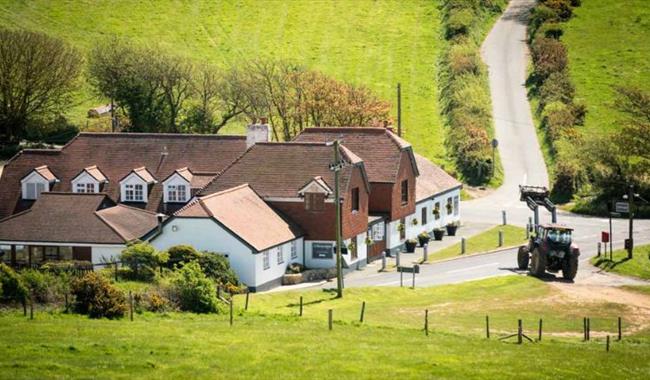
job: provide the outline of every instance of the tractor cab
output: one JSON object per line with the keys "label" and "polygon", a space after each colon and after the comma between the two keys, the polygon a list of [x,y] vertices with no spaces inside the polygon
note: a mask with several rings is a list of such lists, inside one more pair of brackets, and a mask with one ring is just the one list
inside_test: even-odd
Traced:
{"label": "tractor cab", "polygon": [[565,226],[554,224],[544,225],[539,226],[538,235],[540,242],[545,242],[555,247],[570,247],[572,242],[572,233],[573,229]]}

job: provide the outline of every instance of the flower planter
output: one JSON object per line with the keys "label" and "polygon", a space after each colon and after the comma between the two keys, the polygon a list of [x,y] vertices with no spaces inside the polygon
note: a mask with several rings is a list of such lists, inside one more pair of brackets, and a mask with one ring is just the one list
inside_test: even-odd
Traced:
{"label": "flower planter", "polygon": [[430,237],[424,237],[418,236],[418,240],[420,247],[424,247],[424,245],[428,243],[430,241]]}
{"label": "flower planter", "polygon": [[446,227],[447,235],[450,236],[455,236],[457,228],[457,226],[455,225],[447,225]]}
{"label": "flower planter", "polygon": [[414,253],[417,245],[417,242],[415,241],[406,241],[405,244],[406,249],[406,253]]}
{"label": "flower planter", "polygon": [[440,229],[441,230],[433,230],[434,238],[436,241],[441,241],[443,238],[444,234],[444,230]]}

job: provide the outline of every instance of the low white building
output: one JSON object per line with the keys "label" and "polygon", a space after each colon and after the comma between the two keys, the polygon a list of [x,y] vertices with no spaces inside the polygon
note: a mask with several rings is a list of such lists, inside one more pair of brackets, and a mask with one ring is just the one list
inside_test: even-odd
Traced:
{"label": "low white building", "polygon": [[292,263],[304,264],[302,231],[265,203],[247,183],[233,188],[197,198],[181,209],[165,222],[159,232],[149,238],[150,243],[160,250],[165,250],[176,245],[191,245],[199,250],[225,255],[241,281],[253,291],[265,290],[280,285],[288,265]]}

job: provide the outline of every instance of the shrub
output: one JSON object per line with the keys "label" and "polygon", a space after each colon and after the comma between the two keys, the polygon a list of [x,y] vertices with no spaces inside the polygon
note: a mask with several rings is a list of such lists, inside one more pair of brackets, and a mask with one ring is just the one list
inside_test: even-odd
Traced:
{"label": "shrub", "polygon": [[566,202],[570,200],[572,196],[586,180],[584,168],[579,156],[576,154],[576,150],[572,143],[566,140],[560,140],[557,144],[558,148],[551,195],[554,200],[560,202]]}
{"label": "shrub", "polygon": [[536,38],[539,30],[546,22],[552,23],[560,21],[560,18],[556,10],[553,9],[542,4],[534,7],[531,13],[529,24],[531,38]]}
{"label": "shrub", "polygon": [[468,33],[470,28],[473,23],[474,19],[474,12],[470,9],[451,9],[448,14],[446,26],[446,38],[451,39]]}
{"label": "shrub", "polygon": [[34,269],[28,269],[21,272],[20,274],[27,289],[34,301],[41,303],[45,303],[53,298],[49,290],[55,290],[52,288],[56,282],[51,274],[38,271]]}
{"label": "shrub", "polygon": [[287,274],[297,274],[303,272],[305,268],[304,267],[302,264],[296,263],[292,263],[288,265],[286,271]]}
{"label": "shrub", "polygon": [[177,271],[171,281],[174,293],[182,310],[200,313],[218,312],[218,300],[216,296],[215,284],[206,276],[197,262],[189,262]]}
{"label": "shrub", "polygon": [[59,261],[50,261],[43,264],[40,268],[42,270],[54,274],[68,273],[69,274],[77,274],[81,272],[93,270],[93,265],[90,261],[68,260],[63,260]]}
{"label": "shrub", "polygon": [[213,279],[218,283],[224,285],[228,285],[228,284],[236,286],[240,283],[237,276],[230,266],[228,259],[224,256],[217,253],[207,252],[203,252],[198,261],[201,268],[205,275]]}
{"label": "shrub", "polygon": [[20,276],[11,268],[4,263],[0,263],[0,285],[2,289],[2,296],[4,300],[21,302],[22,304],[27,298],[28,294],[28,290]]}
{"label": "shrub", "polygon": [[454,44],[451,48],[448,55],[450,74],[454,77],[465,73],[480,74],[481,68],[481,60],[478,53],[478,48],[472,44],[468,43],[462,44]]}
{"label": "shrub", "polygon": [[556,22],[548,22],[541,25],[537,30],[536,34],[544,37],[551,38],[558,40],[563,34],[563,30],[561,24]]}
{"label": "shrub", "polygon": [[571,103],[575,93],[575,89],[566,71],[559,72],[552,72],[539,89],[540,105],[543,108],[549,103],[558,101],[567,104]]}
{"label": "shrub", "polygon": [[534,40],[531,48],[534,65],[534,73],[538,80],[543,81],[553,73],[564,71],[567,67],[568,61],[566,47],[559,41],[552,38],[543,37],[539,37]]}
{"label": "shrub", "polygon": [[81,314],[86,314],[93,318],[100,318],[105,317],[110,319],[123,317],[126,312],[127,308],[124,294],[118,290],[107,280],[95,272],[90,272],[82,277],[75,279],[72,283],[72,293],[75,297],[74,307],[75,311]]}
{"label": "shrub", "polygon": [[550,140],[554,141],[566,135],[568,129],[572,129],[575,121],[572,110],[570,107],[560,102],[555,102],[548,105],[543,112],[542,125],[545,129]]}
{"label": "shrub", "polygon": [[192,261],[198,260],[201,254],[193,247],[189,245],[178,245],[170,247],[167,251],[169,256],[167,264],[168,268],[172,268],[178,263],[186,263]]}
{"label": "shrub", "polygon": [[563,21],[570,19],[572,15],[572,0],[544,0],[543,2],[545,6],[555,11],[558,17]]}
{"label": "shrub", "polygon": [[155,277],[156,269],[167,261],[167,254],[159,252],[151,245],[147,243],[140,242],[132,244],[122,251],[121,258],[122,263],[130,269],[132,277],[139,280],[149,281]]}

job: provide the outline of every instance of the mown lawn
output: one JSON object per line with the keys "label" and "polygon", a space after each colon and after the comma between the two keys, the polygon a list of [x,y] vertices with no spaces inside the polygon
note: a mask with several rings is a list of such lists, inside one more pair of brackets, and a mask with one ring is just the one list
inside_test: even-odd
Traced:
{"label": "mown lawn", "polygon": [[[613,342],[612,351],[606,354],[602,336],[595,334],[592,342],[584,343],[577,335],[547,336],[540,343],[519,345],[497,341],[498,337],[515,329],[517,317],[525,318],[526,333],[535,336],[527,312],[521,312],[522,306],[534,311],[537,298],[549,296],[549,285],[531,278],[511,276],[459,285],[424,289],[348,289],[343,300],[331,301],[323,291],[301,292],[310,303],[305,306],[305,316],[298,318],[295,304],[286,309],[286,303],[297,301],[298,292],[252,295],[249,312],[242,311],[243,297],[237,297],[234,325],[229,327],[227,315],[163,314],[137,314],[134,320],[91,320],[81,316],[38,311],[33,321],[14,311],[0,312],[0,377],[13,379],[62,377],[75,378],[255,378],[266,379],[289,378],[502,378],[647,378],[650,373],[650,362],[646,361],[650,348],[650,339],[646,334],[627,336],[620,342]],[[562,326],[553,327],[552,320],[587,314],[593,316],[600,314],[611,319],[621,310],[603,305],[549,304],[537,305],[550,331],[561,331]],[[483,325],[484,312],[490,312],[493,334],[490,340],[484,338]],[[366,323],[358,324],[358,306],[361,299],[367,300]],[[423,333],[423,307],[430,307],[430,336]],[[327,329],[326,311],[334,308],[334,324],[332,332]],[[500,312],[509,319],[506,330],[494,317]],[[467,328],[460,331],[447,330],[450,322]],[[601,330],[600,321],[592,319],[592,329]],[[473,318],[462,317],[471,309]],[[616,321],[610,321],[613,331]]]}
{"label": "mown lawn", "polygon": [[[444,163],[443,131],[438,108],[437,65],[442,42],[437,1],[420,0],[406,1],[339,0],[334,2],[301,0],[291,1],[235,0],[186,2],[163,0],[154,2],[114,1],[55,1],[39,0],[27,2],[0,0],[0,23],[9,27],[21,27],[45,32],[68,40],[86,52],[96,44],[116,35],[148,44],[155,44],[172,52],[189,57],[196,61],[208,61],[221,66],[247,59],[270,57],[294,60],[343,80],[368,86],[383,98],[393,103],[393,113],[396,114],[396,83],[402,83],[403,124],[407,140],[412,142],[418,152],[439,163]],[[69,112],[70,118],[83,126],[88,108],[101,103],[86,86],[78,96],[79,104]],[[225,131],[229,133],[242,133],[241,125],[235,125]]]}
{"label": "mown lawn", "polygon": [[[498,241],[498,237],[499,231],[503,231],[503,247],[507,247],[525,243],[526,233],[525,228],[509,225],[497,226],[474,236],[467,238],[466,243],[466,251],[465,255],[490,251],[499,248]],[[429,262],[433,262],[459,256],[461,255],[461,244],[459,243],[435,252],[429,253]]]}
{"label": "mown lawn", "polygon": [[565,32],[562,38],[568,49],[571,75],[576,87],[576,100],[584,102],[588,109],[585,128],[589,133],[593,133],[616,130],[621,114],[612,109],[615,98],[614,86],[638,86],[650,92],[650,25],[650,2],[643,0],[612,1],[606,0],[585,0],[575,11],[575,17],[562,26]]}
{"label": "mown lawn", "polygon": [[617,250],[613,252],[612,260],[609,259],[609,255],[606,257],[594,257],[590,260],[592,264],[605,270],[624,275],[636,277],[643,279],[650,280],[650,245],[644,245],[635,247],[632,260],[628,260],[628,255],[626,250]]}

